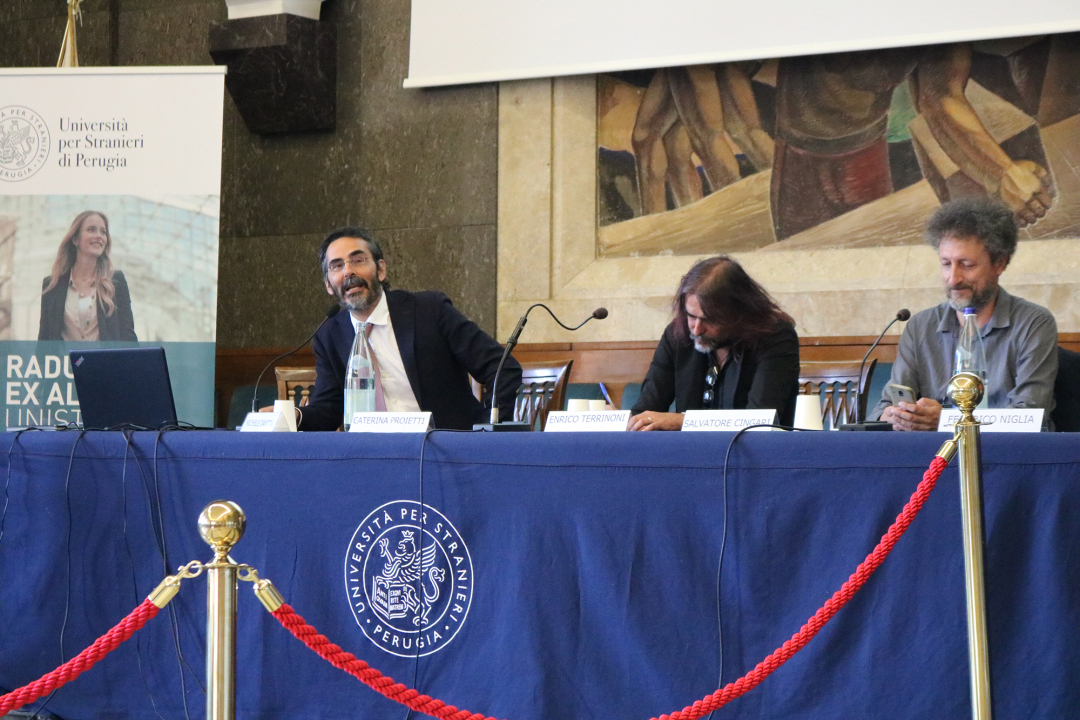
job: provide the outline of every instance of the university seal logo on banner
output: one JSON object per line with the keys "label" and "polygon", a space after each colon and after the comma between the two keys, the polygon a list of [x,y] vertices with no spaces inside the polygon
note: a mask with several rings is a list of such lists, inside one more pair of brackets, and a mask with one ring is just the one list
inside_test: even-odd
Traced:
{"label": "university seal logo on banner", "polygon": [[381,506],[364,519],[353,535],[348,549],[345,566],[346,591],[353,615],[366,636],[385,652],[404,657],[425,656],[441,650],[454,638],[464,623],[470,607],[473,591],[473,568],[468,549],[454,525],[436,509],[415,501],[399,500]]}
{"label": "university seal logo on banner", "polygon": [[15,182],[25,180],[39,171],[48,158],[50,146],[50,135],[44,119],[33,110],[22,106],[7,106],[0,109],[0,181]]}

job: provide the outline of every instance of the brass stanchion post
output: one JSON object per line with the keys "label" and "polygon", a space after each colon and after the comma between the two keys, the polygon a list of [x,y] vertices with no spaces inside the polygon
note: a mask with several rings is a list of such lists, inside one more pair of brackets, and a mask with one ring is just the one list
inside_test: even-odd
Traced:
{"label": "brass stanchion post", "polygon": [[986,390],[980,377],[971,373],[960,373],[951,378],[948,393],[962,413],[962,417],[956,424],[956,435],[959,445],[959,468],[962,514],[969,655],[973,720],[992,720],[983,558],[984,538],[980,471],[980,424],[972,414]]}
{"label": "brass stanchion post", "polygon": [[235,720],[236,618],[238,565],[228,557],[230,549],[243,537],[246,521],[242,508],[230,501],[217,501],[208,505],[200,515],[198,523],[201,536],[213,548],[215,555],[213,561],[205,566],[208,579],[207,612],[207,720]]}

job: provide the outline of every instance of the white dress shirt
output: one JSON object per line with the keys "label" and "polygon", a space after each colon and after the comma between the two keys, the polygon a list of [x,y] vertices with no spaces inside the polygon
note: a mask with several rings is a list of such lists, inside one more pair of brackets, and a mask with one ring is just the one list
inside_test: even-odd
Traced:
{"label": "white dress shirt", "polygon": [[[390,412],[419,412],[420,408],[415,397],[402,361],[384,292],[369,317],[367,322],[372,325],[369,341],[378,363],[386,408]],[[349,313],[355,332],[359,332],[360,322]]]}

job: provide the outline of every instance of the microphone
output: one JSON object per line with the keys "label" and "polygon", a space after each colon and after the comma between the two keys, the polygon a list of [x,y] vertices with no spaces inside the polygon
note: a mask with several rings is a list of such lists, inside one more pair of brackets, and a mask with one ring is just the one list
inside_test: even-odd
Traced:
{"label": "microphone", "polygon": [[[496,426],[500,426],[499,420],[498,393],[498,379],[506,360],[516,345],[526,323],[531,310],[537,307],[541,307],[562,327],[571,331],[575,331],[594,318],[600,320],[605,319],[608,315],[608,310],[603,307],[595,309],[590,316],[574,327],[570,327],[561,322],[547,306],[541,303],[535,303],[529,307],[517,323],[506,344],[492,383],[491,392],[490,425],[476,425],[473,429],[494,430]],[[512,428],[524,430],[529,428],[527,423],[508,423],[501,423],[501,426],[523,426]]]}
{"label": "microphone", "polygon": [[266,371],[278,361],[297,352],[308,344],[325,323],[337,315],[341,309],[341,305],[334,305],[327,310],[325,316],[312,334],[301,344],[294,349],[280,355],[272,360],[264,367],[255,384],[255,388],[253,394],[252,407],[251,412],[258,412],[257,396],[259,384]]}
{"label": "microphone", "polygon": [[[883,421],[875,421],[869,422],[865,420],[866,407],[856,395],[856,414],[857,422],[850,424],[841,424],[838,429],[852,431],[864,431],[887,430],[891,429],[891,425]],[[887,331],[898,321],[907,321],[911,316],[910,311],[905,308],[898,311],[895,316],[887,325],[865,354],[861,362],[858,376],[861,381],[865,365],[870,355],[880,342]]]}

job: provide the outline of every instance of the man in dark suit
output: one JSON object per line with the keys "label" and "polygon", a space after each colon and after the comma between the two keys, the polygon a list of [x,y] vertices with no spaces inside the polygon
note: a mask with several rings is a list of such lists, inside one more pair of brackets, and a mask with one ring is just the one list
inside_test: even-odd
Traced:
{"label": "man in dark suit", "polygon": [[[372,324],[370,340],[378,364],[387,411],[432,411],[434,426],[444,429],[470,429],[474,423],[487,422],[488,412],[473,395],[467,375],[490,387],[504,348],[454,307],[448,297],[439,292],[411,292],[389,289],[386,261],[377,242],[363,228],[345,227],[331,232],[320,246],[320,259],[326,290],[341,303],[343,310],[317,332],[313,345],[316,358],[317,382],[309,404],[303,408],[299,430],[336,430],[343,422],[345,371],[360,322]],[[499,378],[498,396],[501,417],[512,417],[514,399],[521,382],[521,367],[513,358],[508,358]]]}

